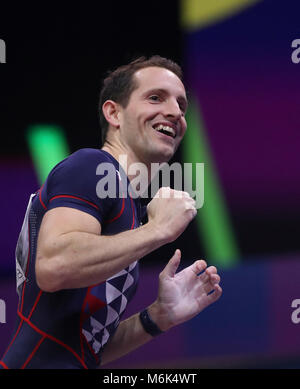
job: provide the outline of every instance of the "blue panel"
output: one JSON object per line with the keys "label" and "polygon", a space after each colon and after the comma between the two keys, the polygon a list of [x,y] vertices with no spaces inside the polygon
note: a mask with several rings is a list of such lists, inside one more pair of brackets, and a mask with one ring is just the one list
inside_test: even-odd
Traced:
{"label": "blue panel", "polygon": [[254,265],[244,265],[234,269],[220,272],[223,293],[220,299],[198,315],[198,316],[189,322],[184,324],[185,330],[187,353],[193,357],[210,356],[216,356],[237,354],[258,353],[267,348],[269,342],[267,330],[268,328],[268,291],[269,287],[268,268],[268,264],[256,264]]}

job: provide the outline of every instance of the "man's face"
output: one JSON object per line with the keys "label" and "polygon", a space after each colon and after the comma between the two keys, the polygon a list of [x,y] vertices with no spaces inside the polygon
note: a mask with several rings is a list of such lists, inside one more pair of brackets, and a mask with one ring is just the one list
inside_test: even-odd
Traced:
{"label": "man's face", "polygon": [[137,71],[134,76],[138,86],[132,93],[128,104],[126,108],[121,108],[120,132],[121,140],[126,147],[137,156],[140,161],[147,164],[153,162],[167,162],[173,155],[177,149],[183,137],[186,130],[186,125],[185,114],[187,107],[187,100],[184,86],[180,79],[172,72],[164,68],[156,67],[149,67]]}

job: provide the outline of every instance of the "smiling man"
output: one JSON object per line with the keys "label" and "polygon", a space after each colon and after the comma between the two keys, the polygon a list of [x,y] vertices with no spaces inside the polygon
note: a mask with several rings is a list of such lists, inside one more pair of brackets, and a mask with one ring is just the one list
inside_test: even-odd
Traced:
{"label": "smiling man", "polygon": [[[159,276],[159,288],[156,300],[143,311],[125,320],[120,320],[130,300],[134,295],[138,281],[138,263],[141,258],[158,248],[177,239],[196,215],[195,202],[188,193],[175,191],[169,188],[161,188],[145,209],[130,191],[130,182],[134,177],[126,176],[122,162],[125,154],[129,166],[141,162],[149,173],[152,163],[168,162],[177,149],[186,131],[185,115],[187,103],[180,67],[170,60],[157,56],[147,59],[141,58],[117,69],[105,78],[100,97],[99,109],[103,143],[101,149],[81,149],[58,164],[50,173],[42,188],[35,194],[31,196],[17,246],[17,289],[19,294],[18,317],[15,332],[0,363],[3,368],[54,368],[91,369],[99,367],[129,352],[171,328],[192,318],[220,297],[222,290],[219,284],[220,278],[214,266],[207,267],[206,261],[197,260],[190,266],[177,273],[181,255],[177,249]],[[106,178],[108,173],[123,196],[98,197],[96,189],[99,180]],[[96,173],[99,166],[108,163],[113,168],[99,177]]]}
{"label": "smiling man", "polygon": [[106,100],[103,105],[103,114],[106,120],[111,124],[111,128],[105,141],[104,149],[111,152],[118,148],[118,153],[130,154],[128,156],[131,162],[144,162],[148,167],[151,163],[158,162],[167,162],[171,158],[178,147],[186,130],[186,123],[184,115],[187,107],[187,103],[184,85],[175,73],[168,69],[152,66],[138,70],[134,75],[134,81],[137,87],[132,92],[129,100],[125,106],[112,100]]}

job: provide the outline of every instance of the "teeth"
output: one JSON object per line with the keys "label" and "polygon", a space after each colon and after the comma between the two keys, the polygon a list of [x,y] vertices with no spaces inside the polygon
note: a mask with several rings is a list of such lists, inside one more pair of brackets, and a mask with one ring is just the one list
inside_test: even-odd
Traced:
{"label": "teeth", "polygon": [[174,137],[176,136],[176,134],[173,128],[171,127],[160,124],[154,128],[156,129],[154,130],[161,131],[166,131],[164,132],[170,133],[171,136]]}

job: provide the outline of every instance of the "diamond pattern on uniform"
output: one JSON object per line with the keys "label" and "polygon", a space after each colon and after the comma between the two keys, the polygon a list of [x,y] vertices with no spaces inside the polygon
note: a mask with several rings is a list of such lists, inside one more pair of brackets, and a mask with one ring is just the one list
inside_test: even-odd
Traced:
{"label": "diamond pattern on uniform", "polygon": [[110,336],[110,332],[105,328],[103,332],[101,344],[102,347],[106,344]]}
{"label": "diamond pattern on uniform", "polygon": [[109,304],[117,298],[123,293],[113,285],[111,283],[107,282],[106,287],[106,300],[107,304]]}
{"label": "diamond pattern on uniform", "polygon": [[118,297],[110,303],[110,305],[115,311],[120,312],[123,296],[123,294],[119,294],[121,295]]}
{"label": "diamond pattern on uniform", "polygon": [[87,328],[81,330],[89,343],[92,343],[92,347],[97,354],[105,344],[106,344],[109,338],[115,331],[119,323],[121,314],[123,313],[126,308],[128,301],[131,298],[136,286],[138,275],[138,269],[137,262],[133,262],[130,266],[111,277],[104,283],[95,287],[95,294],[98,295],[105,296],[104,300],[106,305],[98,311],[93,313],[93,318],[91,315],[89,322],[84,324],[85,328],[87,323]]}
{"label": "diamond pattern on uniform", "polygon": [[135,267],[137,263],[137,261],[134,262],[128,267],[128,271],[131,272]]}
{"label": "diamond pattern on uniform", "polygon": [[98,353],[101,347],[101,343],[96,339],[96,334],[101,332],[104,328],[104,327],[102,324],[92,317],[90,317],[90,324],[92,328],[92,329],[91,333],[82,328],[82,332],[84,336],[85,336],[88,342],[93,342],[92,345],[92,347],[96,354],[97,353]]}
{"label": "diamond pattern on uniform", "polygon": [[124,283],[124,285],[122,291],[123,292],[125,292],[134,282],[134,280],[130,273],[128,273],[126,280]]}
{"label": "diamond pattern on uniform", "polygon": [[112,323],[119,317],[119,313],[112,308],[112,307],[108,305],[107,307],[108,309],[107,319],[105,325],[106,326],[107,326]]}
{"label": "diamond pattern on uniform", "polygon": [[123,269],[123,270],[118,273],[117,273],[111,277],[106,280],[109,281],[117,277],[124,275],[125,275],[129,272],[125,269]]}
{"label": "diamond pattern on uniform", "polygon": [[120,310],[120,314],[122,314],[124,311],[127,305],[127,299],[123,294],[122,298]]}

